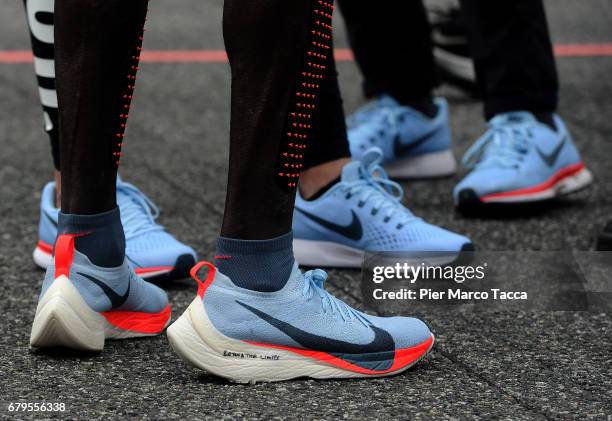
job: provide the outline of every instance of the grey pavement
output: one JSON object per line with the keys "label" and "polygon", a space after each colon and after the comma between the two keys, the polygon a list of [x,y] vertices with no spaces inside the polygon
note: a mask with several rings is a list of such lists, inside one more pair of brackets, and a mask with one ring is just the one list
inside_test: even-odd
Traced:
{"label": "grey pavement", "polygon": [[[35,267],[30,256],[36,242],[40,192],[52,171],[31,64],[0,64],[0,305],[3,323],[0,328],[0,416],[10,419],[34,417],[85,418],[318,418],[399,418],[610,419],[612,415],[612,318],[605,314],[578,312],[446,312],[434,309],[422,314],[439,339],[431,355],[412,369],[396,377],[364,381],[325,381],[299,380],[277,384],[233,385],[209,376],[187,365],[172,352],[165,337],[107,343],[104,353],[94,356],[32,353],[27,344],[43,273]],[[161,222],[182,240],[196,248],[202,258],[210,258],[222,216],[228,152],[229,67],[222,63],[176,64],[143,63],[121,169],[123,177],[137,185],[162,208]],[[502,218],[466,218],[453,211],[450,190],[459,177],[437,181],[405,183],[405,204],[430,221],[469,235],[481,250],[590,250],[598,230],[612,217],[612,144],[612,57],[559,58],[562,85],[560,110],[597,181],[591,189],[537,210],[533,215],[508,215]],[[158,0],[151,2],[145,49],[221,49],[221,1]],[[612,43],[612,3],[608,0],[547,0],[547,5],[555,43]],[[480,104],[456,88],[444,86],[439,91],[449,98],[457,157],[484,131]],[[0,50],[28,49],[29,43],[21,1],[3,1],[0,10]],[[351,61],[338,64],[347,112],[362,104],[359,72]],[[361,307],[358,271],[332,270],[331,289],[352,304]],[[66,413],[46,414],[8,413],[8,402],[65,402]],[[185,279],[167,285],[176,318],[195,295],[195,283]],[[343,26],[337,23],[338,47],[346,47]]]}

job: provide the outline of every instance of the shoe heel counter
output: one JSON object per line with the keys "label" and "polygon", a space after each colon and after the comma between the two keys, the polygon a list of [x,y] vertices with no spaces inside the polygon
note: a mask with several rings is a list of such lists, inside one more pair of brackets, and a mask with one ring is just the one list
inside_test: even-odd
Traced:
{"label": "shoe heel counter", "polygon": [[41,243],[47,248],[52,247],[55,242],[57,235],[57,226],[52,223],[52,216],[48,214],[48,213],[41,205],[40,217],[38,229],[38,234],[39,244]]}
{"label": "shoe heel counter", "polygon": [[294,239],[306,239],[310,236],[308,235],[310,231],[302,214],[298,211],[294,209],[293,213],[292,228]]}

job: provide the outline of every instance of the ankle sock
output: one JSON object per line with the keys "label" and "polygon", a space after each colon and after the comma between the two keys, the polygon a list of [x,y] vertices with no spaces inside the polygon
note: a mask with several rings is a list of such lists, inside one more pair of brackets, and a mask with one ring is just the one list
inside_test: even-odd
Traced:
{"label": "ankle sock", "polygon": [[556,132],[557,130],[556,123],[555,125],[554,117],[553,113],[533,113],[534,117],[541,123],[546,125]]}
{"label": "ankle sock", "polygon": [[341,181],[341,177],[338,177],[333,180],[324,186],[320,188],[317,192],[305,200],[308,201],[313,201],[317,199],[327,192],[330,188]]}
{"label": "ankle sock", "polygon": [[282,236],[267,240],[244,240],[219,237],[217,241],[217,251],[215,257],[215,264],[221,273],[229,277],[235,285],[247,289],[263,292],[270,292],[277,291],[283,288],[288,280],[293,268],[294,260],[292,245],[294,235],[290,232]]}
{"label": "ankle sock", "polygon": [[114,209],[103,213],[91,215],[83,215],[59,213],[58,236],[69,234],[74,235],[74,241],[75,249],[87,256],[92,263],[98,266],[105,267],[116,267],[122,265],[125,257],[125,238],[123,228],[121,222],[119,208]]}
{"label": "ankle sock", "polygon": [[426,116],[431,119],[436,117],[438,113],[438,107],[435,103],[432,97],[427,97],[422,99],[416,100],[410,100],[401,102],[402,105],[408,106],[413,108],[420,112]]}

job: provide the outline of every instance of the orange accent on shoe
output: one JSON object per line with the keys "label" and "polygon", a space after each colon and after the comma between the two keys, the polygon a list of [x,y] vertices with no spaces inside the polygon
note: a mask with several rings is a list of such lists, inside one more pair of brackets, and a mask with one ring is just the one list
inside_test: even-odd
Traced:
{"label": "orange accent on shoe", "polygon": [[415,346],[396,350],[392,366],[384,370],[374,370],[361,367],[325,352],[308,350],[278,345],[267,344],[250,341],[243,341],[252,345],[289,351],[306,357],[318,360],[323,362],[346,370],[369,375],[378,375],[391,373],[412,364],[422,357],[430,348],[433,342],[433,335],[429,339]]}
{"label": "orange accent on shoe", "polygon": [[160,333],[165,327],[171,316],[171,306],[167,305],[161,312],[157,313],[134,312],[126,311],[111,311],[99,313],[112,325],[122,330],[146,334],[151,334]]}
{"label": "orange accent on shoe", "polygon": [[581,162],[563,168],[561,169],[549,179],[542,183],[535,186],[530,187],[507,192],[502,192],[489,194],[482,197],[481,200],[485,201],[493,199],[533,194],[541,192],[549,189],[565,178],[572,176],[579,172],[585,168],[584,164]]}
{"label": "orange accent on shoe", "polygon": [[[190,271],[191,276],[198,284],[198,288],[197,295],[203,298],[206,290],[212,283],[214,279],[216,272],[216,268],[213,264],[209,262],[201,261],[196,264]],[[204,283],[197,275],[198,271],[205,266],[209,269],[208,274]]]}
{"label": "orange accent on shoe", "polygon": [[50,255],[53,253],[53,246],[46,243],[41,240],[39,240],[37,244],[37,248],[41,250],[41,251]]}
{"label": "orange accent on shoe", "polygon": [[63,275],[69,277],[70,270],[74,256],[74,242],[75,234],[62,234],[57,237],[55,245],[55,270],[54,279],[57,279],[58,277]]}
{"label": "orange accent on shoe", "polygon": [[153,272],[170,271],[174,269],[174,266],[160,266],[158,267],[157,267],[135,268],[135,272],[138,274],[145,274]]}

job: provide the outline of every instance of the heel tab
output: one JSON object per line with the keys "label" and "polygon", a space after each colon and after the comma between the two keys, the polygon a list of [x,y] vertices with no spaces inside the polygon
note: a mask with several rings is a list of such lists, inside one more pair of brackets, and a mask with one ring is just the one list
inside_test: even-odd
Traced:
{"label": "heel tab", "polygon": [[59,234],[56,241],[53,252],[55,259],[55,269],[54,278],[56,279],[62,276],[69,277],[70,271],[74,256],[74,240],[75,236],[72,234]]}
{"label": "heel tab", "polygon": [[[191,276],[198,284],[198,288],[197,295],[201,298],[203,298],[206,290],[212,283],[214,279],[216,272],[216,267],[212,263],[204,261],[200,261],[189,271]],[[202,281],[197,275],[200,269],[205,266],[209,269],[205,281]]]}

